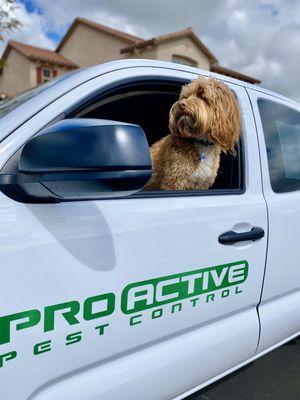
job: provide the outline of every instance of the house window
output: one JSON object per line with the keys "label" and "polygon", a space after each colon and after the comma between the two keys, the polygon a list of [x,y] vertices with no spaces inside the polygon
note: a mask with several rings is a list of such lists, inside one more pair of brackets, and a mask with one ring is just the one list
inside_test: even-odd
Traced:
{"label": "house window", "polygon": [[53,70],[49,68],[42,68],[42,83],[44,83],[52,79],[53,75]]}
{"label": "house window", "polygon": [[185,65],[191,66],[193,67],[197,67],[198,65],[198,63],[194,60],[187,57],[177,55],[173,55],[172,58],[172,62]]}
{"label": "house window", "polygon": [[37,67],[37,84],[40,84],[45,83],[49,81],[57,76],[57,70],[53,68],[47,67]]}

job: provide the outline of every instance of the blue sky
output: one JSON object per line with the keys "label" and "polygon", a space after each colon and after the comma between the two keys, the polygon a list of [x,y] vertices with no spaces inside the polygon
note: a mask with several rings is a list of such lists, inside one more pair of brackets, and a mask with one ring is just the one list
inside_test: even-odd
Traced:
{"label": "blue sky", "polygon": [[[298,71],[300,52],[300,1],[296,0],[148,0],[144,0],[18,0],[19,8],[15,13],[24,25],[21,30],[13,34],[13,39],[44,47],[54,49],[62,36],[76,17],[81,16],[136,35],[145,38],[182,29],[191,26],[195,32],[216,56],[221,64],[261,79],[264,86],[296,99],[300,100],[300,75]],[[5,44],[1,43],[0,50],[3,50]]]}
{"label": "blue sky", "polygon": [[[43,10],[39,5],[38,3],[32,0],[21,0],[18,2],[24,4],[24,5],[26,9],[29,14],[33,14],[35,13],[40,15],[43,16]],[[45,32],[46,36],[57,43],[59,42],[61,38],[61,34],[55,31],[49,30],[46,29]]]}
{"label": "blue sky", "polygon": [[20,1],[21,4],[22,2],[25,6],[28,12],[38,12],[38,13],[42,14],[42,9],[39,9],[38,5],[33,1],[29,0],[23,0],[25,1]]}

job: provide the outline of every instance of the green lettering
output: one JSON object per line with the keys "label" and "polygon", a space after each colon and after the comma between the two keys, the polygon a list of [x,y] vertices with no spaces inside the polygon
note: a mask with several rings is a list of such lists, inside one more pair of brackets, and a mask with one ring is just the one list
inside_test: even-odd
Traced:
{"label": "green lettering", "polygon": [[24,321],[16,324],[16,330],[20,330],[35,326],[40,322],[41,316],[40,312],[35,309],[31,310],[0,317],[0,345],[10,342],[10,332],[11,322],[22,319],[27,319]]}
{"label": "green lettering", "polygon": [[193,307],[195,307],[198,300],[199,302],[200,298],[194,298],[196,299],[191,299],[190,302],[191,302]]}
{"label": "green lettering", "polygon": [[3,366],[4,360],[5,362],[13,359],[17,357],[17,353],[16,351],[13,351],[0,355],[0,368],[4,367]]}
{"label": "green lettering", "polygon": [[69,345],[80,342],[82,339],[82,331],[78,331],[80,332],[77,332],[67,335],[66,340],[66,346]]}
{"label": "green lettering", "polygon": [[41,342],[34,345],[34,349],[33,351],[34,355],[38,355],[43,353],[51,351],[51,340],[46,340],[48,341]]}
{"label": "green lettering", "polygon": [[95,326],[95,330],[99,330],[99,336],[103,335],[104,333],[104,329],[110,325],[108,324],[102,324],[104,325],[100,325],[96,327]]}
{"label": "green lettering", "polygon": [[142,316],[142,314],[138,314],[136,315],[135,315],[131,317],[130,318],[130,326],[137,325],[137,324],[141,324],[142,321],[138,318],[141,318]]}
{"label": "green lettering", "polygon": [[45,315],[44,326],[44,332],[48,332],[49,331],[54,330],[55,320],[55,312],[58,311],[67,309],[69,311],[62,312],[62,315],[65,319],[70,325],[78,324],[79,322],[75,315],[77,315],[79,311],[80,307],[80,305],[78,301],[71,301],[65,303],[57,304],[45,307],[44,311]]}
{"label": "green lettering", "polygon": [[161,317],[163,314],[163,309],[155,309],[157,310],[153,310],[151,316],[152,319],[156,319]]}
{"label": "green lettering", "polygon": [[216,294],[210,294],[206,296],[206,303],[208,303],[210,301],[214,301],[215,295]]}
{"label": "green lettering", "polygon": [[176,308],[178,308],[177,312],[178,311],[180,312],[182,309],[182,303],[178,303],[173,305],[172,304],[171,311],[172,315],[174,312],[175,314]]}
{"label": "green lettering", "polygon": [[[115,308],[115,295],[112,293],[107,293],[105,294],[99,295],[91,297],[85,300],[84,304],[83,315],[84,319],[86,320],[90,320],[99,318],[110,315],[114,312]],[[97,312],[93,312],[93,307],[96,303],[102,303],[102,307],[103,309]]]}
{"label": "green lettering", "polygon": [[226,289],[222,291],[221,296],[223,298],[228,297],[230,292],[230,290],[228,289]]}

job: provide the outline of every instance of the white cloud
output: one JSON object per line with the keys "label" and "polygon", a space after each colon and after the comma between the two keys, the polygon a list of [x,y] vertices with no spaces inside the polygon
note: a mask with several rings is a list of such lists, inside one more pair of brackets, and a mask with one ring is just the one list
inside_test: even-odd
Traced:
{"label": "white cloud", "polygon": [[[112,12],[110,8],[107,5],[108,1],[88,0],[83,1],[79,0],[56,0],[55,3],[48,0],[35,0],[35,2],[39,8],[43,10],[49,29],[57,31],[61,34],[65,32],[66,29],[77,16],[84,17],[92,20],[124,31],[132,34],[141,35],[146,35],[151,33],[152,28],[148,29],[142,24],[138,24],[134,21],[130,23],[131,16],[121,12]],[[120,3],[120,9],[124,8],[124,4]],[[143,4],[139,3],[139,8],[143,7]],[[117,3],[114,0],[113,3]]]}
{"label": "white cloud", "polygon": [[298,65],[300,61],[300,4],[299,0],[191,0],[153,0],[149,1],[133,0],[57,0],[53,1],[45,0],[33,0],[38,8],[44,14],[28,13],[22,5],[19,11],[24,28],[13,37],[38,45],[53,47],[53,42],[47,38],[45,32],[54,31],[62,35],[76,16],[82,16],[90,19],[145,38],[191,26],[198,35],[216,56],[222,65],[260,78],[265,86],[286,95],[300,100],[300,77]]}
{"label": "white cloud", "polygon": [[244,10],[240,10],[236,9],[238,10],[234,10],[233,14],[234,18],[235,18],[239,21],[243,22],[247,19],[247,15],[245,11]]}
{"label": "white cloud", "polygon": [[19,3],[19,7],[13,12],[13,16],[14,16],[22,23],[22,27],[18,30],[14,31],[12,34],[4,36],[4,42],[0,42],[0,54],[4,49],[9,38],[20,41],[26,43],[42,47],[51,48],[51,49],[55,47],[54,41],[48,38],[46,32],[46,21],[44,17],[36,12],[28,13],[24,5]]}

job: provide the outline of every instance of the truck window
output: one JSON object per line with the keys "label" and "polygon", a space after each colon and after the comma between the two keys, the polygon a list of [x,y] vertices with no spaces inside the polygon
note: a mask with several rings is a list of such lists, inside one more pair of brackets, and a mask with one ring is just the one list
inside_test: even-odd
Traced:
{"label": "truck window", "polygon": [[[182,86],[185,82],[139,82],[125,85],[113,91],[94,99],[75,110],[67,117],[97,118],[120,121],[140,125],[143,129],[147,137],[150,146],[157,141],[169,133],[169,112],[172,106],[178,99]],[[174,191],[175,193],[168,193],[172,195],[196,194],[213,194],[220,190],[224,191],[228,194],[235,194],[243,191],[243,172],[242,141],[236,148],[236,156],[222,153],[218,174],[215,182],[209,190],[193,191]],[[166,190],[162,193],[152,192],[152,195],[167,195]],[[151,196],[151,192],[140,192],[141,195]]]}
{"label": "truck window", "polygon": [[265,138],[268,162],[271,185],[274,192],[279,193],[300,190],[300,113],[296,110],[275,102],[263,99],[258,99],[258,106],[261,118]]}

